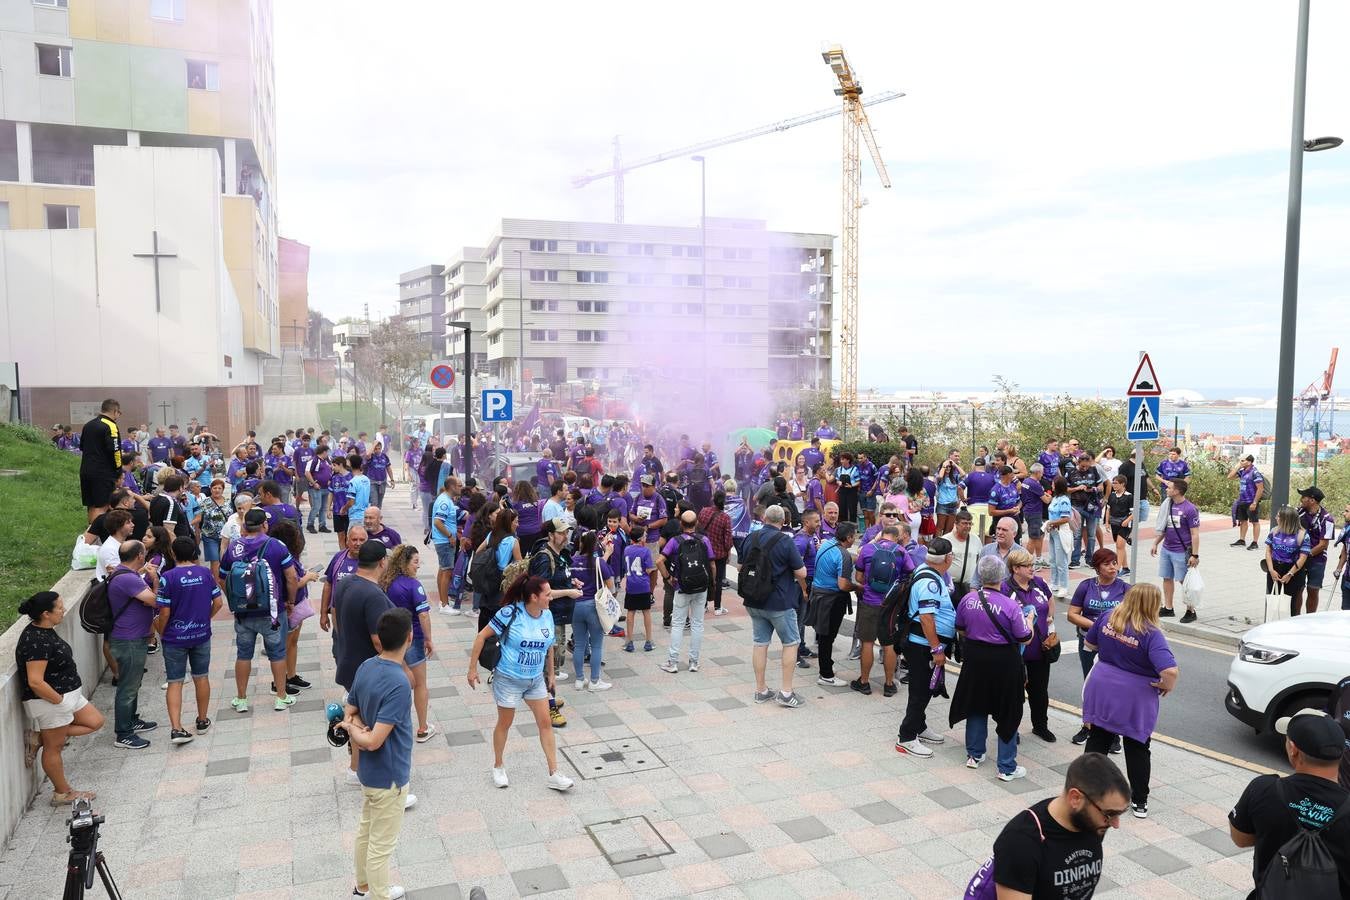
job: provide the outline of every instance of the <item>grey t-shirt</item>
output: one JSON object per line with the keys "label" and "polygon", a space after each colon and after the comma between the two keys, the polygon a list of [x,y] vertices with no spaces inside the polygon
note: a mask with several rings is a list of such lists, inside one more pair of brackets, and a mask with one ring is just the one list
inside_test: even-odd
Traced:
{"label": "grey t-shirt", "polygon": [[381,614],[394,606],[378,585],[359,575],[355,575],[339,582],[333,590],[333,608],[337,620],[334,632],[333,649],[337,669],[336,682],[346,688],[350,689],[357,669],[364,661],[377,655],[371,636],[376,633],[378,620]]}

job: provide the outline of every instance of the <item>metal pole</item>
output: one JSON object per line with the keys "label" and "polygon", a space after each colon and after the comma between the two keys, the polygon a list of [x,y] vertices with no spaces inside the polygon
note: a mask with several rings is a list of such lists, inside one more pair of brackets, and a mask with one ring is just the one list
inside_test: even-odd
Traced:
{"label": "metal pole", "polygon": [[1296,352],[1296,322],[1301,213],[1302,171],[1304,147],[1304,125],[1310,0],[1300,0],[1292,120],[1283,291],[1278,369],[1274,471],[1272,480],[1271,525],[1273,530],[1277,511],[1289,502],[1292,443],[1292,403],[1294,388],[1294,364]]}
{"label": "metal pole", "polygon": [[971,428],[972,426],[971,441],[972,465],[975,457],[976,449],[976,408],[972,404],[971,411]]}
{"label": "metal pole", "polygon": [[1320,422],[1314,422],[1314,429],[1313,458],[1313,486],[1317,486],[1318,466],[1318,452],[1320,441]]}
{"label": "metal pole", "polygon": [[470,411],[471,395],[471,366],[472,362],[471,345],[471,329],[466,321],[464,332],[465,345],[464,354],[464,369],[463,373],[464,383],[464,427],[466,451],[464,455],[464,475],[466,480],[472,474],[471,429],[471,415]]}
{"label": "metal pole", "polygon": [[[1142,507],[1143,475],[1145,466],[1144,445],[1141,440],[1133,443],[1135,460],[1134,481],[1132,486],[1133,504],[1131,521],[1133,526],[1130,547],[1130,584],[1137,584],[1139,579],[1138,560],[1138,551],[1142,538],[1142,522],[1141,517]],[[1140,350],[1139,357],[1141,361],[1146,353]]]}
{"label": "metal pole", "polygon": [[525,389],[523,358],[524,325],[523,308],[523,282],[522,251],[518,249],[514,251],[517,257],[518,298],[518,380],[522,402],[524,401]]}

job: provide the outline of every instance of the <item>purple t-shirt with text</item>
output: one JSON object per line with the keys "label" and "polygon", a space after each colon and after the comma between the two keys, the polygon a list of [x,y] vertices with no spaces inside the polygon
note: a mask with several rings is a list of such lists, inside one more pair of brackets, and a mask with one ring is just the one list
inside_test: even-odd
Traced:
{"label": "purple t-shirt with text", "polygon": [[1109,625],[1110,616],[1102,616],[1097,619],[1084,638],[1085,642],[1098,648],[1099,660],[1133,674],[1155,678],[1165,669],[1176,666],[1176,661],[1160,628],[1150,628],[1141,634],[1128,626],[1123,632],[1118,632]]}
{"label": "purple t-shirt with text", "polygon": [[1169,506],[1167,518],[1165,525],[1164,548],[1170,551],[1184,553],[1193,547],[1192,529],[1199,529],[1200,521],[1198,509],[1189,501],[1183,498],[1180,503],[1172,502]]}
{"label": "purple t-shirt with text", "polygon": [[[967,639],[989,644],[1007,645],[1008,641],[987,613],[977,591],[971,591],[957,604],[956,617],[956,628],[965,632]],[[1029,637],[1031,633],[1026,623],[1020,604],[998,591],[986,588],[983,593],[989,608],[1004,630],[1016,641]]]}

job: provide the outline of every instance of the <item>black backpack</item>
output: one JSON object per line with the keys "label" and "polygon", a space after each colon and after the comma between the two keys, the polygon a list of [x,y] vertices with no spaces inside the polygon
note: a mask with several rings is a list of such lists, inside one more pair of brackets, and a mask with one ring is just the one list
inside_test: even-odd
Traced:
{"label": "black backpack", "polygon": [[493,599],[501,591],[502,571],[497,562],[497,548],[489,540],[473,554],[469,568],[470,585],[482,597]]}
{"label": "black backpack", "polygon": [[109,590],[112,579],[121,574],[133,572],[131,569],[120,566],[104,580],[92,580],[82,598],[79,611],[80,624],[87,633],[98,635],[106,635],[110,634],[117,620],[134,601],[130,601],[115,614],[111,610]]}
{"label": "black backpack", "polygon": [[[1338,900],[1341,896],[1337,862],[1329,850],[1326,837],[1335,822],[1345,815],[1350,815],[1350,799],[1347,799],[1322,828],[1315,830],[1300,826],[1292,837],[1280,846],[1258,879],[1254,896],[1260,900]],[[1292,805],[1286,793],[1283,779],[1276,779],[1276,789],[1284,805]]]}
{"label": "black backpack", "polygon": [[941,584],[942,580],[936,571],[928,568],[918,568],[893,583],[883,599],[878,630],[878,640],[885,646],[889,646],[899,649],[900,643],[910,635],[917,633],[918,621],[910,613],[911,589],[921,579],[931,579]]}
{"label": "black backpack", "polygon": [[744,558],[740,564],[737,582],[737,591],[747,608],[764,608],[773,589],[772,569],[770,555],[775,544],[779,540],[788,536],[779,530],[770,538],[757,538],[753,534],[747,539]]}
{"label": "black backpack", "polygon": [[494,672],[501,659],[501,642],[509,636],[510,628],[519,610],[518,605],[514,604],[508,608],[512,611],[507,617],[500,637],[494,633],[489,635],[480,651],[478,662],[485,668]]}
{"label": "black backpack", "polygon": [[709,567],[710,559],[703,537],[696,534],[688,536],[679,542],[675,557],[675,577],[681,593],[689,594],[706,591],[710,584]]}
{"label": "black backpack", "polygon": [[599,530],[605,526],[611,506],[609,499],[603,499],[594,502],[588,501],[575,511],[575,515],[578,525],[589,530]]}

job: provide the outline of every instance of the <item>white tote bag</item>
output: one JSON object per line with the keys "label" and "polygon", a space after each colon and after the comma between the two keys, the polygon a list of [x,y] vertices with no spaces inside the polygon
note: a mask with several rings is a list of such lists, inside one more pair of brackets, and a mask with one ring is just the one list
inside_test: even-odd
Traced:
{"label": "white tote bag", "polygon": [[1273,581],[1269,591],[1265,593],[1263,622],[1270,622],[1284,619],[1289,617],[1289,607],[1288,598],[1285,592],[1284,585],[1279,582]]}
{"label": "white tote bag", "polygon": [[623,615],[622,607],[616,595],[605,585],[598,557],[594,560],[596,589],[595,594],[595,607],[602,630],[608,634]]}

